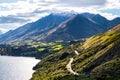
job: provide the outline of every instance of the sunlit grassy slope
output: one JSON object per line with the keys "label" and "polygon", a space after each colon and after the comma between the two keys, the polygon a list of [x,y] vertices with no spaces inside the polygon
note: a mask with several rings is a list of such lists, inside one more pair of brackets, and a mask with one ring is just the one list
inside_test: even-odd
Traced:
{"label": "sunlit grassy slope", "polygon": [[[54,54],[52,54],[44,58],[41,62],[37,64],[34,68],[36,71],[31,79],[32,80],[120,80],[120,43],[120,25],[117,26],[107,32],[103,34],[99,34],[89,38],[83,43],[77,43],[69,45],[67,48],[65,48]],[[67,71],[66,65],[67,65],[71,57],[72,57],[75,59],[72,65],[73,70],[74,70],[80,74],[79,76],[76,76]],[[74,50],[76,50],[80,53],[78,56],[74,54]]]}

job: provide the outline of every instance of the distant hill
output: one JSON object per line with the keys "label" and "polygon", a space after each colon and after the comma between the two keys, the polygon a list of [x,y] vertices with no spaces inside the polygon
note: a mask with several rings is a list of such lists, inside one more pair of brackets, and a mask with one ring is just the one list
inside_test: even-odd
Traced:
{"label": "distant hill", "polygon": [[[119,80],[120,78],[120,44],[119,46],[120,40],[120,24],[105,33],[96,35],[89,38],[83,43],[75,43],[68,46],[68,47],[61,50],[60,51],[50,55],[46,57],[33,68],[36,70],[36,71],[31,79],[32,80],[45,80],[43,79],[50,80],[48,79],[53,80]],[[71,65],[73,70],[77,72],[80,75],[75,75],[69,72],[66,67],[70,60],[70,58],[74,58],[74,60],[72,64]],[[74,54],[76,49],[79,53],[79,55]]]}
{"label": "distant hill", "polygon": [[0,37],[0,42],[9,42],[18,41],[22,41],[26,40],[31,39],[38,41],[42,41],[47,42],[59,40],[71,40],[83,38],[87,38],[93,35],[100,33],[102,33],[110,29],[120,23],[120,18],[117,18],[112,20],[108,20],[104,17],[98,14],[83,13],[81,14],[72,14],[68,13],[70,14],[51,14],[43,18],[38,20],[38,21],[31,23],[29,23],[23,26],[16,29],[17,30],[10,31],[6,33],[1,36]]}

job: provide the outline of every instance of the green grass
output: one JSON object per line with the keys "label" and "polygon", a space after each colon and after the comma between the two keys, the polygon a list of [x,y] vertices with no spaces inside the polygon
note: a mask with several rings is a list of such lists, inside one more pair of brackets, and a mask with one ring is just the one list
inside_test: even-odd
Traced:
{"label": "green grass", "polygon": [[[38,64],[33,68],[36,70],[36,71],[31,79],[32,80],[120,80],[120,76],[119,78],[120,72],[120,44],[119,46],[120,40],[120,36],[119,28],[117,28],[117,32],[113,31],[114,32],[110,31],[106,33],[97,35],[92,37],[88,39],[83,43],[74,43],[62,49],[61,46],[62,45],[57,44],[52,46],[52,49],[55,50],[59,50],[59,51],[46,57]],[[67,69],[66,66],[68,63],[71,57],[75,58],[72,64],[72,69],[80,74],[82,74],[82,76],[75,76],[70,73]],[[79,56],[75,55],[74,50],[76,50],[81,54],[77,55]]]}
{"label": "green grass", "polygon": [[39,48],[38,51],[40,51],[40,52],[45,50],[45,48]]}
{"label": "green grass", "polygon": [[60,44],[52,46],[52,49],[56,51],[60,50],[64,47]]}

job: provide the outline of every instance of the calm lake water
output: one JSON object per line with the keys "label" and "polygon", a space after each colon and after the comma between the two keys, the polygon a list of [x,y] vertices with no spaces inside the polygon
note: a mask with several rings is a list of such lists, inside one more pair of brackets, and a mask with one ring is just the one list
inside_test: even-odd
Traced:
{"label": "calm lake water", "polygon": [[0,56],[0,80],[28,80],[32,77],[32,73],[35,71],[32,70],[33,66],[34,66],[41,60],[33,59],[35,58],[21,57],[12,57],[4,56]]}

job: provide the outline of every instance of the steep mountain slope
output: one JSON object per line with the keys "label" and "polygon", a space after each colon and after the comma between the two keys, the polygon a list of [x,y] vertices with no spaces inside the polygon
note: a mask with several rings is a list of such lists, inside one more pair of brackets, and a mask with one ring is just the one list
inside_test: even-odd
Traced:
{"label": "steep mountain slope", "polygon": [[63,40],[71,40],[83,38],[87,38],[93,35],[100,33],[102,33],[108,30],[109,29],[110,29],[114,26],[115,26],[120,23],[120,18],[116,18],[116,19],[110,21],[98,14],[94,15],[96,14],[84,13],[83,14],[79,14],[62,23],[56,27],[52,29],[46,33],[42,35],[39,38],[38,36],[39,40],[48,41]]}
{"label": "steep mountain slope", "polygon": [[0,36],[0,42],[7,42],[19,40],[20,41],[21,40],[30,39],[34,39],[34,37],[40,35],[40,34],[45,32],[51,28],[56,26],[62,22],[68,19],[69,17],[75,15],[73,14],[72,14],[68,16],[66,15],[54,14],[53,13],[45,17],[43,17],[43,18],[36,21],[37,22],[29,23],[27,24],[16,29],[17,30],[10,31]]}
{"label": "steep mountain slope", "polygon": [[[120,25],[118,25],[107,32],[103,34],[99,34],[91,37],[84,42],[83,44],[79,43],[72,44],[66,48],[54,54],[52,54],[46,57],[38,64],[33,68],[36,70],[36,71],[31,79],[32,80],[69,80],[119,80],[120,78],[120,44],[119,46],[120,40]],[[67,70],[66,66],[69,62],[70,58],[74,58],[74,60],[72,64],[72,69],[78,73],[80,74],[78,75],[74,75]],[[80,54],[79,55],[75,55],[74,51],[76,50],[79,51]]]}
{"label": "steep mountain slope", "polygon": [[[73,17],[67,21],[66,21],[58,26],[50,30],[50,31],[45,34],[47,34],[45,38],[43,40],[51,41],[56,40],[72,40],[82,38],[86,38],[98,33],[106,31],[107,29],[102,28],[101,25],[99,25],[91,20],[87,17],[85,17],[80,14],[77,15]],[[59,34],[59,38],[58,36]]]}
{"label": "steep mountain slope", "polygon": [[93,35],[100,33],[102,33],[110,29],[120,23],[120,18],[117,18],[113,20],[108,20],[104,17],[98,14],[83,13],[81,14],[73,14],[69,15],[70,13],[68,15],[58,14],[51,14],[35,22],[27,24],[15,30],[9,32],[3,35],[1,35],[0,40],[0,42],[9,42],[18,41],[22,41],[30,39],[38,41],[47,41],[47,42],[59,40],[71,40],[83,38],[87,38]]}

